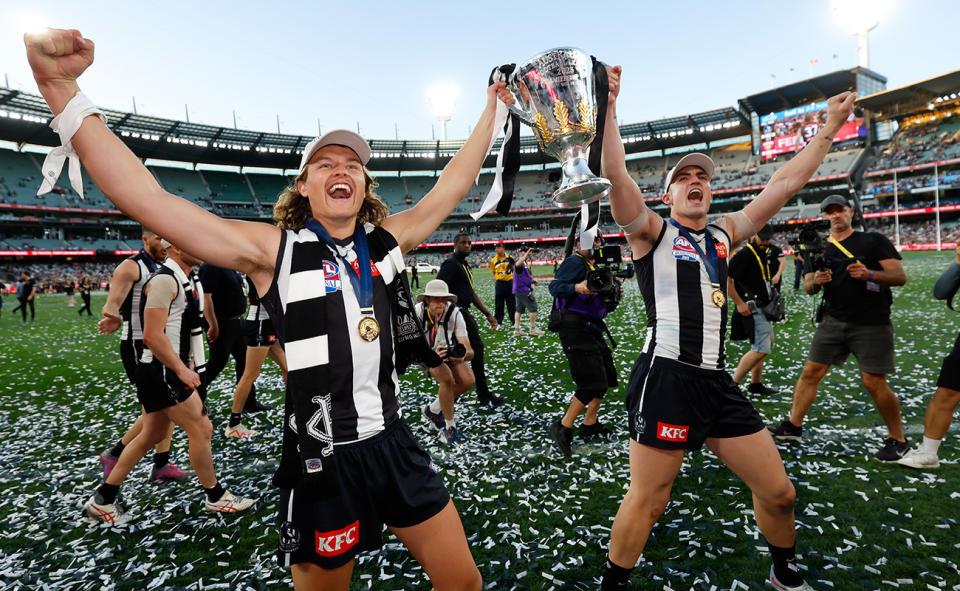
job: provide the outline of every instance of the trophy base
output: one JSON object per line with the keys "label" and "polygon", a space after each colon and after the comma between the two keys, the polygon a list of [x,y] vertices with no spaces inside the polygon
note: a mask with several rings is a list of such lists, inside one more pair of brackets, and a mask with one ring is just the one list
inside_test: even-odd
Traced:
{"label": "trophy base", "polygon": [[594,177],[582,181],[565,183],[554,192],[552,196],[553,203],[560,208],[569,209],[578,208],[582,205],[597,201],[608,195],[612,186],[609,180],[601,177]]}

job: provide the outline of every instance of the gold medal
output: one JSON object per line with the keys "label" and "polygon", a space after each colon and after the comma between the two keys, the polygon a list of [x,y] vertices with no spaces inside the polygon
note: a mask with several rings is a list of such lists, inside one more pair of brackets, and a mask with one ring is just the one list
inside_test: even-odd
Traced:
{"label": "gold medal", "polygon": [[380,333],[380,326],[376,319],[372,316],[365,314],[358,324],[358,330],[360,337],[366,341],[371,342],[377,339]]}
{"label": "gold medal", "polygon": [[724,306],[726,302],[726,297],[724,293],[718,288],[714,288],[711,294],[711,299],[715,306],[719,308]]}

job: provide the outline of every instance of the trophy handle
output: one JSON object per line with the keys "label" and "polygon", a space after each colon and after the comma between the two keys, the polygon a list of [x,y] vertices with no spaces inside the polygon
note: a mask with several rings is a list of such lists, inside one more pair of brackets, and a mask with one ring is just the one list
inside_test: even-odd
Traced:
{"label": "trophy handle", "polygon": [[513,97],[515,101],[515,105],[506,105],[509,111],[518,117],[524,123],[532,127],[534,123],[533,115],[525,111],[516,105],[524,105],[529,103],[522,100],[522,94],[519,90],[515,73],[511,75],[506,87]]}

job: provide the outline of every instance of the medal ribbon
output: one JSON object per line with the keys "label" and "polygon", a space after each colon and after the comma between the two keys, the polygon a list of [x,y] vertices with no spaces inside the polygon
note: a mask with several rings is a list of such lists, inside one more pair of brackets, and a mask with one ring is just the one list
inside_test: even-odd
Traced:
{"label": "medal ribbon", "polygon": [[[363,226],[358,224],[353,235],[354,245],[357,256],[357,269],[353,265],[347,264],[348,269],[347,274],[356,295],[361,313],[372,317],[374,313],[373,300],[373,282],[370,258],[366,232]],[[323,226],[312,217],[307,219],[304,225],[313,232],[326,244],[337,251],[337,245]]]}
{"label": "medal ribbon", "polygon": [[691,245],[695,249],[707,270],[711,285],[715,289],[720,289],[719,274],[719,258],[711,235],[704,228],[706,248],[706,255],[690,232],[673,219],[669,218],[668,220]]}

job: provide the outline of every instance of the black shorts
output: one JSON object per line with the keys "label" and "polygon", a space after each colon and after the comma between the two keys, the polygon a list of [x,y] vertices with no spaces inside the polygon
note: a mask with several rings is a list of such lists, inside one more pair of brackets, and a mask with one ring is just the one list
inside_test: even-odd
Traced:
{"label": "black shorts", "polygon": [[369,439],[349,445],[338,445],[333,457],[338,471],[339,494],[314,501],[298,501],[296,490],[282,489],[280,501],[278,562],[282,567],[307,561],[326,569],[334,569],[347,563],[362,551],[378,550],[382,545],[382,525],[402,528],[419,524],[436,515],[450,502],[450,496],[439,474],[439,469],[417,442],[403,420],[397,420],[383,432]]}
{"label": "black shorts", "polygon": [[960,391],[960,337],[959,335],[952,350],[944,360],[939,377],[936,386],[957,391]]}
{"label": "black shorts", "polygon": [[601,332],[592,328],[561,328],[558,333],[563,350],[569,361],[571,375],[578,390],[591,391],[598,393],[601,399],[606,389],[617,386],[618,382],[616,370],[613,362],[612,353],[607,345]]}
{"label": "black shorts", "polygon": [[165,367],[158,360],[154,360],[150,363],[140,363],[137,367],[137,398],[147,413],[156,412],[174,406],[187,400],[194,390],[179,380],[174,372]]}
{"label": "black shorts", "polygon": [[864,372],[876,374],[889,374],[895,372],[894,357],[894,333],[892,324],[872,325],[862,325],[837,319],[826,313],[812,338],[808,360],[814,362],[829,365],[843,366],[850,353],[856,357],[860,369]]}
{"label": "black shorts", "polygon": [[251,347],[268,347],[277,341],[275,329],[271,319],[266,319],[257,321],[245,320],[245,332],[246,346]]}
{"label": "black shorts", "polygon": [[143,351],[143,341],[130,339],[120,341],[120,352],[122,363],[131,384],[137,385],[137,367]]}
{"label": "black shorts", "polygon": [[726,371],[704,369],[667,358],[657,357],[645,353],[640,356],[633,369],[626,400],[631,438],[642,444],[662,449],[675,449],[698,450],[707,438],[729,438],[753,434],[766,428],[762,419]]}

